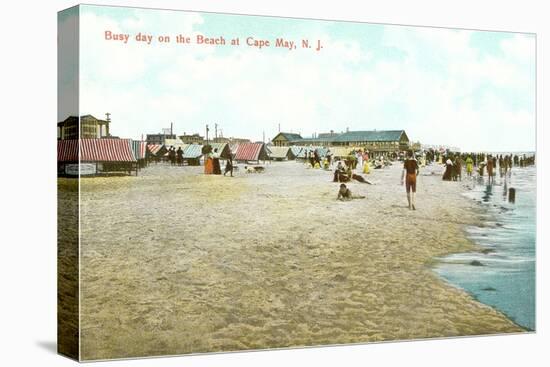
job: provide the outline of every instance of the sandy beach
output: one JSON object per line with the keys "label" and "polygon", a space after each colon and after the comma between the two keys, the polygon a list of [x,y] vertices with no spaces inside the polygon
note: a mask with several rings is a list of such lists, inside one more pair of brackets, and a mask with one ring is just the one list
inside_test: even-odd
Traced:
{"label": "sandy beach", "polygon": [[137,176],[84,178],[81,182],[81,350],[83,359],[97,359],[367,342],[514,332],[524,331],[498,311],[475,300],[465,292],[444,282],[431,268],[437,258],[452,253],[480,250],[464,236],[464,226],[476,223],[479,207],[461,195],[465,185],[454,182],[443,182],[440,175],[430,175],[430,169],[423,169],[418,180],[417,211],[408,210],[404,187],[400,185],[401,164],[374,171],[367,177],[373,184],[350,183],[353,194],[366,195],[367,199],[342,202],[336,200],[338,184],[332,182],[332,172],[304,168],[303,164],[292,161],[267,164],[265,174],[247,174],[241,169],[234,178],[201,174],[204,167],[174,167],[152,164]]}

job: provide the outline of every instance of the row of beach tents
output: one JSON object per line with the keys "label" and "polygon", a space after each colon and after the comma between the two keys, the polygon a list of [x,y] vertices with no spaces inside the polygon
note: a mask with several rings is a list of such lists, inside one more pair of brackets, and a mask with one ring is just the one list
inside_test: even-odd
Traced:
{"label": "row of beach tents", "polygon": [[[301,159],[305,159],[308,153],[316,151],[321,158],[325,157],[329,152],[335,158],[342,158],[350,155],[353,150],[353,147],[333,147],[329,148],[320,146],[289,146],[283,147],[268,145],[261,143],[240,143],[236,144],[224,143],[209,143],[212,147],[212,151],[217,151],[221,159],[229,159],[231,156],[235,161],[250,162],[268,160],[279,161]],[[167,139],[164,145],[148,145],[147,149],[151,157],[159,159],[167,157],[169,149],[172,147],[177,150],[181,148],[183,152],[183,159],[189,161],[194,160],[198,160],[202,157],[203,145],[195,144],[185,144],[176,139]]]}
{"label": "row of beach tents", "polygon": [[120,171],[137,174],[138,170],[146,165],[147,146],[145,142],[126,139],[100,138],[102,139],[81,139],[59,140],[57,144],[58,166],[58,173],[62,175],[78,175],[85,171],[93,174],[107,171],[111,172]]}
{"label": "row of beach tents", "polygon": [[[94,164],[98,167],[119,168],[128,172],[137,171],[147,165],[147,161],[168,159],[168,149],[182,150],[183,161],[191,165],[199,165],[203,155],[203,145],[197,144],[185,144],[178,139],[167,139],[164,145],[145,144],[147,142],[128,139],[99,138],[101,139],[58,140],[58,165],[63,172],[65,165],[80,163]],[[217,152],[221,159],[227,159],[231,157],[238,162],[256,162],[268,160],[275,160],[279,161],[301,159],[305,159],[308,153],[316,150],[320,157],[324,157],[329,153],[329,148],[318,146],[299,146],[279,147],[258,143],[241,143],[237,144],[223,143],[210,143],[212,150]],[[336,159],[345,157],[351,154],[353,147],[330,147],[330,154]]]}
{"label": "row of beach tents", "polygon": [[[203,155],[203,145],[197,144],[185,144],[175,139],[171,140],[167,139],[166,143],[162,145],[146,144],[146,142],[129,139],[80,139],[80,145],[77,140],[58,140],[58,162],[138,162],[150,158],[162,158],[167,157],[169,148],[182,149],[184,160],[199,160]],[[335,159],[350,155],[354,148],[348,147],[296,146],[282,147],[272,146],[260,143],[242,143],[238,144],[220,143],[209,143],[214,151],[223,159],[232,158],[237,161],[286,160],[305,159],[308,153],[316,151],[320,157],[325,157],[329,152]]]}

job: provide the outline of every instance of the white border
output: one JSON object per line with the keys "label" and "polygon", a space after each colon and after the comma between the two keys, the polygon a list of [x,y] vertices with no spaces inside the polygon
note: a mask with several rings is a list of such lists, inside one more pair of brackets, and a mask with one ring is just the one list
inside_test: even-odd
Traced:
{"label": "white border", "polygon": [[[0,22],[2,57],[3,100],[2,119],[6,146],[1,184],[3,224],[0,233],[3,252],[0,267],[2,273],[1,332],[3,351],[0,355],[1,365],[69,366],[75,363],[55,354],[56,322],[56,240],[55,215],[56,159],[55,152],[56,130],[56,55],[57,11],[75,5],[72,1],[59,0],[50,2],[13,2],[4,4]],[[538,151],[537,260],[537,334],[452,339],[246,353],[237,353],[111,362],[100,363],[107,366],[194,366],[227,365],[231,366],[330,365],[352,365],[489,366],[546,365],[550,338],[548,334],[548,286],[544,289],[548,273],[548,261],[545,241],[548,229],[543,226],[549,208],[543,188],[548,180],[544,167],[546,160],[543,141],[548,139],[544,131],[544,101],[542,90],[550,88],[548,77],[542,70],[548,52],[544,42],[550,35],[544,2],[525,0],[506,4],[502,1],[477,1],[389,0],[374,3],[345,1],[301,3],[281,0],[265,2],[238,0],[221,2],[212,0],[194,1],[117,1],[99,0],[94,2],[105,4],[310,18],[348,20],[370,22],[531,32],[537,34],[537,147]]]}

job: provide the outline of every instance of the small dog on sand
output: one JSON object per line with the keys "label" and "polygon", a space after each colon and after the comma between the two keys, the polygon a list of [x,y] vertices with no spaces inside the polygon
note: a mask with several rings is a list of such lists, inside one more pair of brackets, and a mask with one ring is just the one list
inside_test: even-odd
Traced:
{"label": "small dog on sand", "polygon": [[263,173],[265,169],[264,167],[260,166],[256,166],[252,167],[244,166],[245,172],[248,173]]}

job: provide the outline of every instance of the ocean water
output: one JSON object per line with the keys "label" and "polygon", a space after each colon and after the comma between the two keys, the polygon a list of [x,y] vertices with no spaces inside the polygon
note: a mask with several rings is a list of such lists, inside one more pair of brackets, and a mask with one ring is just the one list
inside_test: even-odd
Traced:
{"label": "ocean water", "polygon": [[[468,237],[482,247],[482,252],[455,254],[442,258],[435,271],[450,283],[465,290],[478,300],[499,310],[517,324],[529,330],[535,330],[535,287],[536,241],[536,166],[522,168],[514,167],[510,176],[506,178],[497,176],[494,184],[488,185],[485,177],[474,178],[468,185],[471,190],[464,194],[467,199],[476,200],[485,210],[484,218],[478,225],[466,227]],[[507,194],[509,188],[516,188],[516,204],[508,202]]]}

